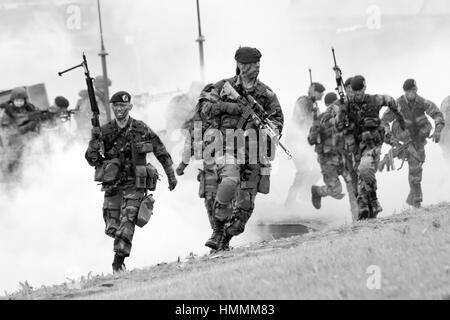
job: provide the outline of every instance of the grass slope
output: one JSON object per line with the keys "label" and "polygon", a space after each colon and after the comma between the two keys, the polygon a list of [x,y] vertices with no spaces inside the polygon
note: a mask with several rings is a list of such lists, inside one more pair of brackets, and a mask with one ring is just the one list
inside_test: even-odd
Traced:
{"label": "grass slope", "polygon": [[[253,244],[224,254],[199,257],[193,256],[186,261],[159,265],[144,269],[129,271],[118,276],[90,277],[77,283],[46,287],[34,290],[24,283],[21,291],[5,297],[11,299],[450,299],[450,203],[445,203],[421,209],[411,210],[386,218],[362,222],[291,238]],[[369,276],[368,268],[373,265],[379,267],[381,289],[368,290],[367,283]]]}

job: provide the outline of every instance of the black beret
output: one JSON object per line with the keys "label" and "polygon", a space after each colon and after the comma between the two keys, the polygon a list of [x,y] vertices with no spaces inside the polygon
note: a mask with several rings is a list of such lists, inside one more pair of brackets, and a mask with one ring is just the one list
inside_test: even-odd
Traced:
{"label": "black beret", "polygon": [[352,90],[357,91],[362,90],[366,85],[365,78],[362,76],[360,75],[356,75],[358,76],[353,77],[351,81],[351,84]]}
{"label": "black beret", "polygon": [[403,89],[405,91],[411,90],[415,88],[417,89],[417,84],[415,80],[413,79],[408,79],[404,82]]}
{"label": "black beret", "polygon": [[333,92],[330,92],[326,94],[324,100],[325,105],[328,106],[330,105],[338,99],[337,94]]}
{"label": "black beret", "polygon": [[235,60],[240,63],[245,64],[259,62],[262,55],[258,49],[249,47],[241,47],[236,51],[235,56]]}
{"label": "black beret", "polygon": [[69,104],[69,102],[66,98],[62,96],[57,96],[54,101],[55,105],[61,108],[68,108]]}
{"label": "black beret", "polygon": [[352,77],[349,78],[345,81],[344,86],[346,87],[350,85],[351,85]]}
{"label": "black beret", "polygon": [[313,88],[314,86],[314,91],[321,93],[323,93],[326,89],[321,83],[315,82],[313,83],[312,84]]}
{"label": "black beret", "polygon": [[131,102],[131,96],[128,92],[124,91],[119,91],[112,96],[109,102],[112,103],[127,103]]}

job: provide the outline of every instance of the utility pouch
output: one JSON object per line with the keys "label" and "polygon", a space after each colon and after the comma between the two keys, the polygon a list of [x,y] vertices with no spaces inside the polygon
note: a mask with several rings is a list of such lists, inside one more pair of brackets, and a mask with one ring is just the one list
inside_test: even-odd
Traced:
{"label": "utility pouch", "polygon": [[152,196],[151,194],[144,197],[144,198],[141,203],[140,206],[136,222],[136,225],[141,228],[145,226],[149,221],[153,212],[153,206],[155,201]]}
{"label": "utility pouch", "polygon": [[159,175],[158,174],[157,170],[153,165],[149,164],[148,163],[145,167],[147,172],[146,182],[146,186],[150,191],[154,191],[156,188],[157,183]]}
{"label": "utility pouch", "polygon": [[114,182],[118,179],[120,171],[120,160],[116,158],[110,160],[106,160],[100,165],[95,168],[95,172],[94,181],[105,183],[110,183]]}
{"label": "utility pouch", "polygon": [[199,172],[197,176],[197,180],[199,183],[199,197],[201,198],[205,198],[205,171],[200,169],[199,168]]}
{"label": "utility pouch", "polygon": [[262,167],[260,170],[260,178],[258,183],[258,187],[257,189],[258,193],[264,194],[268,194],[270,191],[270,178],[271,168],[269,167]]}
{"label": "utility pouch", "polygon": [[141,165],[137,165],[135,168],[136,183],[136,187],[139,189],[146,189],[147,187],[147,173],[146,166]]}
{"label": "utility pouch", "polygon": [[153,147],[151,143],[149,142],[137,142],[136,145],[136,149],[137,153],[141,154],[145,154],[149,153],[153,151]]}

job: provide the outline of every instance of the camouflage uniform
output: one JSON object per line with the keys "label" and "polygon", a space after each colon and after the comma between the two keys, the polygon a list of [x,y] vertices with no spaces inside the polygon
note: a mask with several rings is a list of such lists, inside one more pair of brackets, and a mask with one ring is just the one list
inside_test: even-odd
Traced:
{"label": "camouflage uniform", "polygon": [[[296,169],[296,174],[293,182],[288,192],[286,202],[287,205],[294,204],[297,196],[302,190],[308,188],[320,178],[320,172],[314,168],[316,166],[308,166],[308,154],[304,147],[295,152],[295,147],[293,150],[295,154],[294,158],[293,158]],[[296,130],[300,130],[301,138],[296,134],[295,144],[299,145],[298,141],[306,141],[307,134],[313,123],[313,116],[315,104],[312,98],[308,96],[302,96],[297,99],[294,109],[293,120]]]}
{"label": "camouflage uniform", "polygon": [[[212,84],[208,84],[200,94],[198,102],[192,115],[183,123],[182,128],[189,134],[185,141],[185,144],[182,156],[182,162],[178,168],[177,173],[181,166],[182,173],[190,161],[191,157],[196,156],[199,160],[202,155],[195,155],[196,148],[195,143],[202,143],[202,145],[198,146],[198,151],[202,152],[207,144],[202,140],[206,141],[209,139],[203,137],[209,128],[217,128],[217,123],[218,119],[214,118],[210,119],[206,118],[205,114],[201,112],[201,102],[211,99],[210,93],[214,88]],[[203,159],[203,169],[199,169],[197,177],[199,184],[199,197],[205,200],[204,202],[209,222],[212,229],[214,228],[213,209],[214,202],[216,197],[219,178],[217,171],[217,166],[213,158],[207,160]],[[201,125],[201,136],[197,137],[200,141],[195,141],[195,125]]]}
{"label": "camouflage uniform", "polygon": [[[445,159],[447,164],[449,164],[449,169],[450,167],[450,126],[446,125],[443,130],[440,145],[443,151],[444,159]],[[443,100],[440,110],[442,113],[444,117],[445,121],[449,122],[450,120],[450,96],[446,98]]]}
{"label": "camouflage uniform", "polygon": [[[103,182],[103,191],[105,191],[103,210],[103,216],[105,223],[105,233],[114,239],[114,253],[127,258],[130,254],[137,216],[142,202],[147,193],[147,189],[154,190],[157,174],[151,174],[149,170],[152,166],[146,162],[146,153],[153,152],[168,176],[174,175],[172,167],[173,162],[170,155],[158,136],[144,123],[130,117],[126,126],[122,130],[117,124],[115,119],[101,127],[101,139],[104,145],[104,154],[100,153],[100,145],[98,139],[92,137],[85,155],[89,164],[97,169],[110,161],[117,161],[119,168],[117,176],[109,182]],[[139,145],[145,146],[145,151],[139,152]],[[137,182],[139,177],[145,179],[144,184]],[[152,195],[148,195],[153,204]]]}
{"label": "camouflage uniform", "polygon": [[377,194],[377,190],[376,173],[380,159],[381,148],[384,141],[385,132],[386,128],[382,126],[379,114],[382,107],[387,106],[397,118],[404,119],[397,109],[397,105],[395,99],[387,95],[371,95],[365,94],[361,100],[357,100],[353,97],[351,98],[342,105],[336,117],[336,127],[339,131],[344,133],[345,139],[345,149],[351,151],[358,177],[357,198],[359,210],[358,219],[375,218],[382,209],[378,201]]}
{"label": "camouflage uniform", "polygon": [[[268,179],[268,175],[270,171],[270,163],[259,158],[257,163],[253,164],[248,161],[250,144],[259,144],[251,138],[249,142],[243,149],[223,145],[224,156],[215,158],[220,182],[217,189],[214,208],[214,235],[223,235],[226,243],[234,236],[241,234],[253,211],[255,198],[257,194],[260,181],[263,176]],[[235,132],[242,117],[242,113],[233,109],[237,102],[227,97],[221,95],[225,82],[229,82],[234,89],[242,95],[244,91],[239,75],[235,77],[223,80],[215,84],[208,98],[201,101],[201,107],[202,111],[208,119],[219,119],[218,128],[225,138],[227,130]],[[270,115],[269,119],[274,122],[280,132],[283,126],[283,114],[277,97],[269,87],[258,80],[256,84],[252,90],[246,93],[251,95],[264,109]],[[242,130],[256,128],[252,120],[247,120]],[[242,151],[247,159],[244,164],[238,164],[237,157]],[[258,154],[267,152],[269,150],[262,150],[258,149]]]}
{"label": "camouflage uniform", "polygon": [[29,120],[28,115],[39,110],[32,104],[27,101],[23,106],[19,107],[14,106],[12,101],[9,101],[2,104],[0,108],[4,111],[1,120],[1,127],[3,139],[2,143],[5,150],[2,156],[2,170],[12,173],[18,169],[22,156],[26,142],[29,140],[30,136],[38,133],[40,125],[40,122],[36,120]]}
{"label": "camouflage uniform", "polygon": [[382,117],[382,122],[388,127],[390,122],[394,122],[392,128],[392,134],[397,141],[406,142],[413,140],[406,153],[406,157],[409,167],[409,172],[408,177],[410,188],[410,192],[406,202],[411,205],[419,208],[423,198],[421,186],[422,176],[422,167],[425,160],[425,151],[426,139],[429,137],[433,127],[425,115],[427,114],[435,120],[436,132],[440,132],[444,126],[444,118],[438,107],[434,103],[419,96],[412,102],[408,101],[404,94],[397,101],[398,109],[405,120],[406,130],[404,131],[400,128],[392,110],[387,110]]}
{"label": "camouflage uniform", "polygon": [[319,115],[317,119],[311,128],[308,137],[308,141],[311,145],[315,145],[315,150],[318,156],[318,161],[320,165],[323,178],[325,185],[321,186],[313,186],[313,204],[314,202],[314,193],[317,193],[319,202],[317,209],[320,209],[320,198],[330,196],[339,200],[344,197],[342,185],[339,179],[339,175],[343,177],[347,188],[353,220],[358,219],[358,207],[356,199],[356,173],[351,162],[347,163],[344,148],[344,139],[342,135],[337,134],[334,121],[337,113],[339,109],[338,102],[334,104],[330,105],[325,112]]}

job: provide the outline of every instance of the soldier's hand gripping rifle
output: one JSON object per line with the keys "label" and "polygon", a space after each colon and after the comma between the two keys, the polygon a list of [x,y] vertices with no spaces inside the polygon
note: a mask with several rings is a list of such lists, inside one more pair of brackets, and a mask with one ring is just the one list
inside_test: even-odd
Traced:
{"label": "soldier's hand gripping rifle", "polygon": [[[269,119],[270,115],[264,109],[251,95],[246,95],[246,97],[241,96],[231,85],[229,82],[225,82],[223,89],[224,94],[238,101],[245,107],[243,115],[241,119],[238,124],[238,128],[242,128],[248,118],[251,117],[256,124],[261,129],[274,141],[276,145],[280,146],[285,153],[287,154],[289,159],[292,159],[292,153],[280,142],[281,136],[278,132],[276,125]],[[254,110],[255,108],[257,112]]]}
{"label": "soldier's hand gripping rifle", "polygon": [[[101,141],[101,136],[99,118],[100,113],[95,95],[93,83],[93,79],[90,75],[89,71],[86,57],[83,51],[83,60],[80,64],[68,69],[58,73],[59,76],[62,76],[63,74],[80,67],[83,67],[86,79],[86,83],[88,91],[88,93],[92,114],[91,123],[93,127],[92,134],[93,132],[93,137]],[[102,145],[100,145],[100,150],[103,150]]]}
{"label": "soldier's hand gripping rifle", "polygon": [[337,85],[336,89],[338,92],[340,99],[340,103],[343,104],[344,104],[345,100],[345,91],[344,82],[342,76],[342,72],[340,68],[338,67],[335,54],[335,50],[332,46],[332,52],[333,56],[334,64],[333,70],[335,71],[336,77],[335,75]]}

